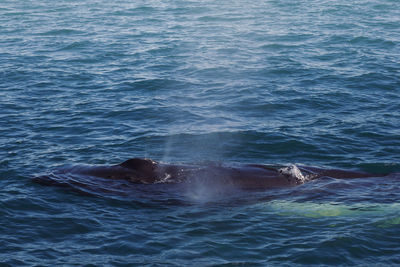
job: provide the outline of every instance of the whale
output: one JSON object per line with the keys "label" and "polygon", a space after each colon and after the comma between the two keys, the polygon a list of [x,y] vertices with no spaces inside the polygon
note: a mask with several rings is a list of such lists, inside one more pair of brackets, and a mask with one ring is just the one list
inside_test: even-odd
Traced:
{"label": "whale", "polygon": [[63,180],[63,177],[73,177],[78,175],[95,179],[127,181],[130,184],[141,184],[145,185],[158,184],[188,184],[200,181],[211,186],[216,183],[232,187],[248,190],[254,189],[261,190],[284,187],[290,187],[297,186],[322,177],[327,177],[341,179],[350,179],[374,177],[382,177],[389,174],[376,174],[359,171],[323,168],[293,165],[281,166],[264,165],[260,164],[232,165],[226,165],[217,163],[197,164],[174,164],[159,162],[145,158],[133,158],[116,165],[86,166],[70,166],[57,169],[48,174],[37,176],[33,178],[34,182],[44,185],[53,185],[66,186],[71,183],[80,183],[72,178],[67,182]]}

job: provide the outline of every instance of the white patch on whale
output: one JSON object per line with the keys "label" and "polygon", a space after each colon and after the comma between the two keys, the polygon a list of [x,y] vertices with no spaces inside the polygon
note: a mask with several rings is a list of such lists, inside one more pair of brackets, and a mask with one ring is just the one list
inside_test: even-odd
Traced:
{"label": "white patch on whale", "polygon": [[302,173],[299,168],[295,165],[289,165],[289,166],[278,169],[279,174],[287,179],[290,183],[295,185],[304,183],[308,180]]}

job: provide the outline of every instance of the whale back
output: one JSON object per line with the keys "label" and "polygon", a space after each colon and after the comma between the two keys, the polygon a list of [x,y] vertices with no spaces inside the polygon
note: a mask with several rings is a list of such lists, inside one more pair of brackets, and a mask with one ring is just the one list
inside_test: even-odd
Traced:
{"label": "whale back", "polygon": [[148,159],[132,158],[134,159],[130,159],[118,165],[124,168],[131,169],[139,172],[140,173],[144,174],[147,176],[152,175],[154,172],[157,164],[153,161]]}

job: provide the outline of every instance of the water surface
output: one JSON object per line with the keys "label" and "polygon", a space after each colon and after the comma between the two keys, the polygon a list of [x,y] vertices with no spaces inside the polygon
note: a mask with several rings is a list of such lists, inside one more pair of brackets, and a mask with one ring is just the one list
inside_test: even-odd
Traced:
{"label": "water surface", "polygon": [[133,188],[130,196],[85,196],[60,188],[42,187],[31,182],[30,177],[67,164],[116,164],[133,157],[147,157],[171,163],[206,162],[285,164],[292,163],[385,173],[400,173],[400,43],[400,3],[392,0],[282,1],[183,1],[177,0],[151,1],[10,1],[4,0],[0,8],[0,225],[0,262],[5,265],[161,265],[267,265],[340,264],[344,265],[399,264],[399,176],[395,174],[385,179],[374,178],[348,181],[324,179],[294,188],[263,192],[245,192],[231,193],[193,189],[184,191],[167,188]]}

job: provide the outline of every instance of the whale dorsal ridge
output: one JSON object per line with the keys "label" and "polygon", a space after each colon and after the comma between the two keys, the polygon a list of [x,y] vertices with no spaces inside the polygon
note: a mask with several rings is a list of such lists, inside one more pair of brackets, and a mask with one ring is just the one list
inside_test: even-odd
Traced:
{"label": "whale dorsal ridge", "polygon": [[120,166],[125,167],[123,168],[133,169],[139,171],[145,172],[149,172],[153,171],[156,165],[156,162],[153,161],[148,159],[134,158],[132,159],[130,159],[120,164]]}

